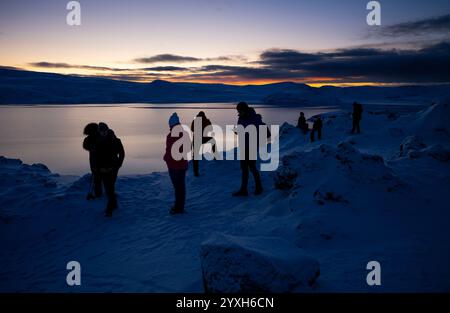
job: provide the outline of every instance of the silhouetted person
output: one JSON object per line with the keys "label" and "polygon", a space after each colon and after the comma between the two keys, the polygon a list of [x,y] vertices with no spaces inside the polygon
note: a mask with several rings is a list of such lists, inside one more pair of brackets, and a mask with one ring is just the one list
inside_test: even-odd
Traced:
{"label": "silhouetted person", "polygon": [[[96,197],[102,197],[102,188],[101,183],[100,176],[97,170],[97,167],[95,161],[95,148],[98,137],[99,136],[98,125],[97,123],[90,123],[85,126],[83,133],[86,136],[83,142],[83,148],[89,152],[89,162],[92,176],[90,189],[86,199],[89,200],[93,199]],[[92,193],[92,184],[94,189],[94,193]]]}
{"label": "silhouetted person", "polygon": [[322,137],[322,127],[323,125],[322,120],[320,116],[319,116],[315,118],[310,136],[311,141],[312,143],[315,139],[315,132],[317,132],[317,136],[320,141]]}
{"label": "silhouetted person", "polygon": [[115,185],[119,169],[122,165],[125,157],[124,149],[121,141],[105,123],[101,122],[99,125],[99,135],[96,142],[95,151],[96,166],[100,177],[100,182],[102,182],[108,199],[105,211],[106,216],[112,216],[113,210],[117,209],[117,201],[115,191]]}
{"label": "silhouetted person", "polygon": [[[169,173],[170,178],[174,188],[175,196],[175,203],[169,212],[171,214],[184,213],[185,200],[186,196],[186,187],[185,182],[186,172],[188,167],[188,163],[187,158],[183,157],[179,160],[176,160],[172,155],[172,148],[173,144],[183,136],[190,136],[183,130],[181,134],[175,134],[178,136],[172,136],[171,132],[174,127],[180,124],[179,118],[177,114],[173,113],[169,118],[169,122],[170,131],[166,138],[166,149],[165,154],[163,158],[167,165]],[[179,152],[186,156],[188,151],[182,151],[182,145]]]}
{"label": "silhouetted person", "polygon": [[303,112],[300,112],[300,117],[299,115],[297,127],[301,130],[302,130],[305,135],[308,132],[309,128],[307,123],[306,120],[305,116]]}
{"label": "silhouetted person", "polygon": [[[211,143],[212,147],[212,153],[215,154],[216,150],[216,143],[213,137],[205,136],[204,137],[204,132],[205,128],[212,125],[210,120],[208,119],[203,111],[200,111],[192,122],[191,125],[191,130],[193,133],[193,147],[199,150],[193,150],[194,155],[195,154],[199,154],[201,149],[201,145],[197,145],[199,146],[197,148],[195,144],[195,138],[194,125],[196,118],[201,119],[201,126],[202,124],[201,133],[202,139],[201,144]],[[194,173],[195,177],[199,177],[199,160],[197,160],[193,159],[193,165]]]}
{"label": "silhouetted person", "polygon": [[[250,160],[249,146],[250,148],[249,138],[248,134],[245,134],[245,155],[243,160],[240,160],[240,165],[242,173],[240,190],[234,193],[233,192],[233,196],[248,196],[248,188],[249,171],[251,171],[253,175],[255,182],[255,195],[258,195],[262,193],[263,189],[259,173],[256,166],[256,160]],[[240,102],[236,108],[239,117],[237,124],[241,125],[245,128],[249,125],[255,125],[258,130],[259,125],[263,125],[261,115],[257,114],[253,108],[249,107],[246,102]]]}
{"label": "silhouetted person", "polygon": [[360,131],[360,122],[362,118],[363,107],[362,106],[360,103],[354,102],[353,105],[353,111],[352,116],[353,122],[351,134],[355,133],[355,130],[359,135]]}

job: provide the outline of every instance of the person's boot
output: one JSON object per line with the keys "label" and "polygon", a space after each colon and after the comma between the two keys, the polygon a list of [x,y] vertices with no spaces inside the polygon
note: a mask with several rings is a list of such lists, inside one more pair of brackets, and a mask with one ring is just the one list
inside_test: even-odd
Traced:
{"label": "person's boot", "polygon": [[262,186],[259,186],[255,187],[255,190],[254,195],[259,195],[263,193],[263,189]]}
{"label": "person's boot", "polygon": [[178,210],[174,207],[173,207],[169,210],[169,214],[171,214],[172,215],[185,213],[185,212],[184,208],[183,210]]}
{"label": "person's boot", "polygon": [[113,200],[108,200],[108,202],[105,211],[105,216],[107,217],[111,217],[114,210],[117,209],[117,202],[114,198]]}
{"label": "person's boot", "polygon": [[232,196],[237,197],[244,196],[248,196],[248,191],[246,190],[241,189],[238,191],[233,193]]}

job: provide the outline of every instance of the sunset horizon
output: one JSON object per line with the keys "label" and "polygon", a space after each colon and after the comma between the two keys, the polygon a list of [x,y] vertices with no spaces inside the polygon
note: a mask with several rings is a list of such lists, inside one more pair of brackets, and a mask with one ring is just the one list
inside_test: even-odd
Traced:
{"label": "sunset horizon", "polygon": [[[210,6],[199,0],[194,5],[181,1],[131,1],[125,13],[117,1],[82,2],[80,9],[80,25],[66,25],[66,15],[71,11],[66,8],[67,1],[49,0],[25,5],[22,0],[1,4],[0,19],[0,43],[3,47],[0,57],[0,65],[24,70],[95,77],[137,82],[150,82],[156,79],[177,82],[218,83],[234,85],[258,85],[290,81],[316,86],[372,86],[450,83],[450,74],[444,69],[449,67],[450,39],[448,28],[450,21],[450,3],[437,0],[434,6],[428,6],[420,1],[401,1],[383,3],[382,25],[371,26],[366,24],[367,1],[355,0],[344,2],[329,0],[326,6],[305,1],[288,1],[281,7],[270,1],[238,1],[216,2]],[[126,28],[120,27],[119,21],[128,23]]]}
{"label": "sunset horizon", "polygon": [[450,212],[447,198],[450,185],[450,0],[93,0],[0,0],[0,248],[0,298],[36,310],[41,305],[82,310],[92,307],[92,302],[127,310],[136,305],[155,311],[202,312],[283,312],[290,308],[338,310],[337,305],[385,309],[388,305],[437,306],[450,291]]}

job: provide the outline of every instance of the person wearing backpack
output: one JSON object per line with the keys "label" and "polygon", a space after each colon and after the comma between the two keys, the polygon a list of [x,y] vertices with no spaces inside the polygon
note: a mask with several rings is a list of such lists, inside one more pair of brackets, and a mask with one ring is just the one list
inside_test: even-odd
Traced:
{"label": "person wearing backpack", "polygon": [[[170,129],[170,131],[166,138],[166,150],[163,158],[168,168],[169,176],[174,187],[175,203],[169,211],[170,214],[176,214],[185,213],[186,184],[185,182],[186,172],[188,168],[187,153],[190,151],[183,151],[183,146],[181,146],[179,151],[182,155],[182,158],[178,160],[172,155],[172,149],[174,144],[184,136],[190,137],[189,136],[186,131],[182,129],[177,113],[173,113],[170,117],[168,122]],[[173,137],[172,131],[176,126],[180,126],[180,132]]]}
{"label": "person wearing backpack", "polygon": [[118,207],[116,197],[115,188],[118,172],[122,165],[125,157],[125,153],[124,148],[120,139],[116,137],[114,131],[110,129],[106,123],[101,122],[98,129],[99,133],[95,146],[95,160],[96,170],[99,174],[99,179],[103,184],[107,198],[107,205],[105,211],[105,216],[110,217],[112,216],[112,212]]}
{"label": "person wearing backpack", "polygon": [[308,132],[308,128],[309,128],[305,117],[304,112],[300,112],[300,115],[298,119],[297,127],[305,134]]}
{"label": "person wearing backpack", "polygon": [[[250,160],[250,143],[249,141],[250,139],[248,134],[244,134],[245,136],[244,140],[245,150],[245,154],[244,158],[240,160],[241,174],[241,186],[239,190],[232,195],[236,197],[243,196],[248,196],[248,187],[249,173],[250,171],[253,175],[255,183],[255,188],[254,195],[260,195],[263,191],[260,175],[256,165],[256,160]],[[238,112],[238,120],[237,124],[243,126],[244,128],[250,125],[253,125],[258,128],[260,125],[264,125],[261,115],[256,113],[254,109],[248,106],[247,102],[241,102],[235,107]]]}
{"label": "person wearing backpack", "polygon": [[[212,145],[212,153],[215,154],[216,152],[216,143],[213,137],[205,136],[204,131],[207,127],[212,125],[211,121],[207,118],[205,113],[202,111],[200,111],[192,122],[191,125],[191,130],[193,134],[193,147],[194,147],[193,151],[194,155],[193,160],[193,168],[195,177],[199,177],[199,160],[195,160],[195,155],[200,155],[201,145],[209,143]],[[197,136],[202,139],[200,144],[195,142],[196,134],[197,131],[201,131],[201,136]],[[201,123],[201,129],[199,130],[195,129],[195,123],[198,119]]]}

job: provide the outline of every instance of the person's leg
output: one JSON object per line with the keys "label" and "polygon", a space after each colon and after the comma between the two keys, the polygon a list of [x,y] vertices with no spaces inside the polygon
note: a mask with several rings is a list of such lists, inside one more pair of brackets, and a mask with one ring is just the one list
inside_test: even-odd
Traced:
{"label": "person's leg", "polygon": [[198,147],[194,144],[193,147],[194,154],[193,159],[193,165],[194,175],[195,177],[199,177],[199,160],[197,160],[196,161],[195,156],[200,156],[201,146],[200,144]]}
{"label": "person's leg", "polygon": [[241,160],[240,163],[242,173],[241,182],[241,186],[240,190],[243,191],[247,191],[248,182],[249,178],[249,161],[245,160]]}
{"label": "person's leg", "polygon": [[211,146],[211,150],[214,155],[215,155],[216,151],[216,142],[214,138],[215,137],[203,137],[202,142],[202,144],[210,144]]}
{"label": "person's leg", "polygon": [[217,147],[217,144],[214,138],[211,137],[211,139],[209,141],[212,147],[212,152],[215,156],[217,149],[216,151]]}
{"label": "person's leg", "polygon": [[102,178],[99,172],[97,171],[92,171],[93,178],[94,190],[95,197],[101,197],[103,193],[102,186]]}
{"label": "person's leg", "polygon": [[247,186],[248,184],[249,174],[248,161],[246,160],[242,160],[240,161],[241,173],[241,186],[238,192],[233,193],[233,196],[247,196],[248,194]]}
{"label": "person's leg", "polygon": [[360,120],[358,120],[357,123],[357,133],[360,134]]}
{"label": "person's leg", "polygon": [[318,129],[318,140],[321,140],[321,136],[322,138],[321,133],[321,129]]}
{"label": "person's leg", "polygon": [[199,177],[199,161],[197,160],[193,160],[193,167],[194,175],[195,177]]}
{"label": "person's leg", "polygon": [[357,119],[353,118],[352,128],[351,132],[352,134],[355,132],[357,125],[356,127],[357,123]]}
{"label": "person's leg", "polygon": [[176,197],[176,186],[177,188],[176,183],[177,183],[176,179],[176,175],[175,170],[169,169],[168,172],[169,172],[169,176],[171,180],[174,190],[175,201],[174,202],[173,209],[175,209]]}
{"label": "person's leg", "polygon": [[184,211],[186,194],[186,188],[185,179],[186,171],[184,170],[180,170],[177,174],[177,184],[178,186],[177,191],[176,202],[176,206],[180,213]]}
{"label": "person's leg", "polygon": [[186,192],[185,185],[185,175],[186,171],[184,170],[169,170],[169,175],[171,179],[174,189],[175,199],[175,203],[173,209],[174,212],[177,213],[182,212],[184,209]]}
{"label": "person's leg", "polygon": [[311,129],[310,138],[311,142],[314,142],[314,132],[316,131],[312,130]]}
{"label": "person's leg", "polygon": [[107,204],[106,208],[105,213],[110,216],[111,215],[113,210],[117,208],[117,202],[115,192],[115,175],[113,171],[106,173],[102,173],[102,179],[104,184],[106,196],[107,196]]}
{"label": "person's leg", "polygon": [[249,169],[252,173],[254,178],[255,184],[255,194],[260,194],[262,191],[263,190],[261,180],[259,171],[257,169],[256,164],[256,160],[252,160],[248,161],[248,167]]}

